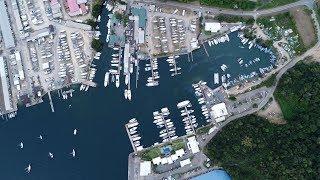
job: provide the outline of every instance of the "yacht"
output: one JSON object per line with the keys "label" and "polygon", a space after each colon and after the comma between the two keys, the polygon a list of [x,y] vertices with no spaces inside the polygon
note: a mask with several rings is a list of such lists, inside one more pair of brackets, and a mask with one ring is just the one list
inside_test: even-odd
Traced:
{"label": "yacht", "polygon": [[109,77],[110,73],[108,72],[105,73],[104,86],[106,87],[108,85],[109,81]]}
{"label": "yacht", "polygon": [[116,74],[116,87],[119,88],[120,84],[120,79],[119,74]]}
{"label": "yacht", "polygon": [[128,85],[130,77],[130,75],[128,73],[125,77],[125,84]]}
{"label": "yacht", "polygon": [[41,140],[43,139],[43,136],[41,135],[40,134],[38,138]]}
{"label": "yacht", "polygon": [[128,100],[131,100],[132,96],[131,91],[129,88],[127,91],[128,96]]}
{"label": "yacht", "polygon": [[227,65],[223,64],[221,66],[221,70],[224,71],[227,69]]}
{"label": "yacht", "polygon": [[214,73],[214,84],[219,84],[219,74],[218,73]]}
{"label": "yacht", "polygon": [[134,123],[138,121],[134,118],[133,118],[129,120],[130,123]]}
{"label": "yacht", "polygon": [[50,152],[49,151],[49,156],[52,160],[54,157],[54,155]]}
{"label": "yacht", "polygon": [[74,149],[73,149],[71,153],[70,153],[72,156],[73,157],[77,156],[76,155],[76,153]]}
{"label": "yacht", "polygon": [[128,90],[126,89],[125,88],[124,93],[125,99],[129,98],[128,97]]}
{"label": "yacht", "polygon": [[73,134],[76,135],[77,135],[77,129],[74,129]]}
{"label": "yacht", "polygon": [[27,173],[30,173],[31,171],[31,164],[29,164],[25,169]]}
{"label": "yacht", "polygon": [[19,146],[22,150],[24,146],[23,142],[20,142]]}

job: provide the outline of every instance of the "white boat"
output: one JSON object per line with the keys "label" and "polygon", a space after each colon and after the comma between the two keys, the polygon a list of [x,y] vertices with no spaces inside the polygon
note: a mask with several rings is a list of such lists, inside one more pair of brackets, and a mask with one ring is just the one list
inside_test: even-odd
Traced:
{"label": "white boat", "polygon": [[118,54],[112,54],[112,57],[118,57]]}
{"label": "white boat", "polygon": [[219,84],[219,74],[218,73],[214,73],[214,84]]}
{"label": "white boat", "polygon": [[70,154],[73,156],[71,157],[73,157],[77,156],[76,155],[75,149],[74,148]]}
{"label": "white boat", "polygon": [[221,70],[224,71],[227,69],[227,65],[223,64],[221,66]]}
{"label": "white boat", "polygon": [[127,125],[129,129],[130,128],[137,126],[139,123],[137,122],[133,122],[135,123],[130,123]]}
{"label": "white boat", "polygon": [[77,135],[77,129],[74,129],[73,134],[76,135]]}
{"label": "white boat", "polygon": [[114,47],[114,48],[112,49],[116,51],[120,49],[118,47]]}
{"label": "white boat", "polygon": [[29,164],[25,169],[26,172],[29,173],[31,172],[31,164]]}
{"label": "white boat", "polygon": [[125,84],[128,85],[130,77],[130,75],[128,74],[126,75],[125,76]]}
{"label": "white boat", "polygon": [[109,77],[110,73],[108,72],[105,73],[104,86],[106,87],[109,83]]}
{"label": "white boat", "polygon": [[133,118],[129,120],[130,123],[134,123],[137,122],[136,118]]}
{"label": "white boat", "polygon": [[132,96],[131,91],[130,89],[127,90],[128,94],[127,92],[128,96],[128,100],[132,101],[131,100]]}
{"label": "white boat", "polygon": [[177,105],[178,108],[184,107],[188,105],[190,102],[189,100],[184,100],[186,101],[179,102]]}
{"label": "white boat", "polygon": [[128,90],[126,89],[125,88],[124,93],[125,99],[129,98],[128,97]]}
{"label": "white boat", "polygon": [[135,131],[131,131],[129,132],[131,136],[132,135],[138,132],[134,130]]}
{"label": "white boat", "polygon": [[43,136],[41,135],[40,134],[38,138],[41,140],[43,139]]}
{"label": "white boat", "polygon": [[21,142],[20,141],[19,146],[22,150],[24,147],[24,146],[23,142]]}
{"label": "white boat", "polygon": [[53,153],[49,152],[49,156],[52,160],[54,157]]}
{"label": "white boat", "polygon": [[136,141],[141,139],[141,137],[136,137],[131,139],[133,140],[131,141]]}
{"label": "white boat", "polygon": [[119,88],[120,84],[120,79],[119,74],[116,74],[116,87]]}

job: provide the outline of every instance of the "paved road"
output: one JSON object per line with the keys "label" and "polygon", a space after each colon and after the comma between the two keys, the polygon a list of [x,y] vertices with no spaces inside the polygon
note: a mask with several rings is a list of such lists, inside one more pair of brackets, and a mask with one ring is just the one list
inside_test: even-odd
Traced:
{"label": "paved road", "polygon": [[196,5],[192,4],[193,5],[178,2],[174,1],[175,2],[171,1],[162,2],[158,0],[133,0],[133,2],[143,3],[147,3],[159,5],[168,5],[175,6],[187,9],[190,9],[194,11],[201,11],[199,12],[205,13],[209,12],[213,14],[217,14],[219,13],[231,15],[252,16],[256,18],[259,16],[264,16],[276,13],[285,11],[289,9],[301,6],[308,6],[309,8],[313,7],[314,1],[315,0],[302,0],[289,4],[269,9],[262,10],[246,11],[229,9],[225,9],[214,7],[200,5]]}

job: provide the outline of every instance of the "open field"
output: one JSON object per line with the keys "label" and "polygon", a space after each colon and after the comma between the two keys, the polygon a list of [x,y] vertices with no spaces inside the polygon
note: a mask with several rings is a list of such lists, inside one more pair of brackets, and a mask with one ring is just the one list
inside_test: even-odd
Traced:
{"label": "open field", "polygon": [[290,10],[290,13],[293,17],[296,23],[296,26],[298,31],[301,36],[303,42],[306,47],[309,47],[316,42],[316,34],[313,21],[310,15],[310,13],[308,9],[300,8],[297,8]]}

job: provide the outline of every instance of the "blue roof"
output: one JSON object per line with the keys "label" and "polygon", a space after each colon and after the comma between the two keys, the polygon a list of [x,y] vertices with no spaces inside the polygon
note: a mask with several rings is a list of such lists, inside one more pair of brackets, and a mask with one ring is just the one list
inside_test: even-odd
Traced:
{"label": "blue roof", "polygon": [[147,17],[147,13],[146,9],[142,8],[132,8],[131,11],[133,15],[138,16],[139,16],[139,27],[145,29],[146,25]]}
{"label": "blue roof", "polygon": [[211,171],[205,174],[198,176],[194,178],[191,179],[193,180],[231,180],[231,178],[227,172],[223,170],[214,170],[212,171]]}

